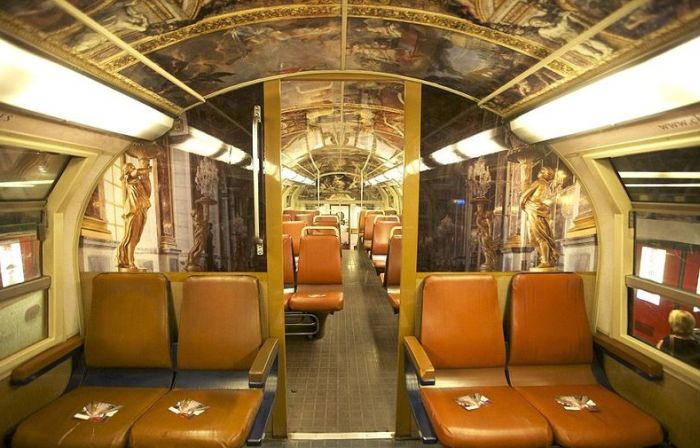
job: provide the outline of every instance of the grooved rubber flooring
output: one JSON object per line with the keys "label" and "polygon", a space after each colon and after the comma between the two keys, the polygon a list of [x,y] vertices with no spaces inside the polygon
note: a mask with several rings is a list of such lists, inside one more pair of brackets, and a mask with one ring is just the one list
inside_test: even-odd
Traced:
{"label": "grooved rubber flooring", "polygon": [[[311,341],[303,337],[287,336],[288,408],[288,432],[317,432],[330,433],[395,431],[396,366],[398,316],[394,314],[372,265],[364,252],[346,249],[342,255],[343,273],[344,309],[327,317],[325,337]],[[288,446],[341,446],[393,446],[380,444],[392,442],[387,440],[327,441],[287,441]],[[332,443],[327,445],[318,442]]]}

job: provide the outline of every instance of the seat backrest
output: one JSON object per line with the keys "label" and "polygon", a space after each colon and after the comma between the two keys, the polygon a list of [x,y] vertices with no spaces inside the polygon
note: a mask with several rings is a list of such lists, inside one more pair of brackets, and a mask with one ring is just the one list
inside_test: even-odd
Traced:
{"label": "seat backrest", "polygon": [[358,221],[358,235],[362,235],[364,228],[364,219],[367,212],[367,210],[363,209],[361,209],[359,214]]}
{"label": "seat backrest", "polygon": [[[510,349],[508,366],[517,385],[529,380],[519,373],[526,371],[520,367],[535,367],[537,376],[546,384],[559,381],[591,383],[595,381],[590,374],[590,365],[593,359],[592,336],[585,308],[582,278],[576,274],[568,273],[517,274],[512,278],[508,321]],[[570,370],[561,370],[565,366],[575,367],[580,366],[580,375]],[[533,377],[532,369],[526,376]],[[552,375],[548,374],[547,370],[552,370]]]}
{"label": "seat backrest", "polygon": [[319,235],[307,234],[302,236],[300,247],[299,263],[297,275],[297,281],[298,285],[307,284],[318,284],[337,285],[342,284],[342,274],[340,254],[340,244],[338,238],[334,235]]}
{"label": "seat backrest", "polygon": [[384,286],[387,287],[400,285],[401,262],[402,254],[402,235],[394,233],[389,242],[388,253],[384,277]]}
{"label": "seat backrest", "polygon": [[245,276],[193,276],[184,281],[180,318],[177,360],[179,370],[248,370],[252,363],[262,343],[262,329],[260,305],[257,280],[253,277]]}
{"label": "seat backrest", "polygon": [[282,217],[282,221],[292,221],[293,219],[292,215],[288,214],[283,214]]}
{"label": "seat backrest", "polygon": [[294,286],[295,282],[295,263],[293,251],[293,245],[291,236],[283,233],[282,238],[283,249],[282,253],[283,259],[283,263],[284,283],[285,287],[290,286]]}
{"label": "seat backrest", "polygon": [[374,236],[375,226],[377,222],[390,221],[398,223],[398,217],[394,215],[388,216],[380,214],[370,214],[368,213],[365,218],[364,241],[364,247],[368,250],[370,250],[372,246],[372,241]]}
{"label": "seat backrest", "polygon": [[423,288],[420,333],[420,340],[435,369],[456,369],[505,367],[505,346],[500,313],[498,304],[496,282],[490,275],[431,275],[425,279]]}
{"label": "seat backrest", "polygon": [[286,221],[282,222],[282,233],[289,235],[292,239],[293,252],[294,256],[298,256],[299,254],[301,233],[303,228],[307,225],[305,221],[298,220],[300,221]]}
{"label": "seat backrest", "polygon": [[287,209],[283,210],[283,215],[289,215],[290,217],[289,221],[290,220],[296,220],[296,210],[292,209]]}
{"label": "seat backrest", "polygon": [[322,225],[335,226],[339,224],[338,216],[334,215],[319,215],[313,217],[313,225]]}
{"label": "seat backrest", "polygon": [[171,368],[171,332],[169,292],[168,280],[161,274],[135,273],[103,273],[93,279],[92,301],[87,323],[85,339],[85,361],[88,368]]}
{"label": "seat backrest", "polygon": [[359,229],[360,233],[363,233],[363,236],[367,228],[367,226],[370,222],[370,216],[381,215],[383,214],[383,211],[377,210],[370,210],[365,212],[359,224],[360,225]]}
{"label": "seat backrest", "polygon": [[297,212],[296,216],[296,220],[301,221],[302,221],[308,226],[313,225],[313,219],[315,215],[313,213],[309,212]]}
{"label": "seat backrest", "polygon": [[395,221],[378,221],[380,222],[375,222],[371,250],[372,255],[387,255],[389,247],[389,240],[393,228],[400,226],[400,223]]}

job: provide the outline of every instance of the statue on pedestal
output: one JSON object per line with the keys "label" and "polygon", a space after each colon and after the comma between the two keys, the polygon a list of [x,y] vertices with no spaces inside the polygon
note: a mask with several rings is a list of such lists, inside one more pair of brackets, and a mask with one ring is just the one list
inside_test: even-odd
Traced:
{"label": "statue on pedestal", "polygon": [[539,263],[534,270],[555,270],[559,257],[559,253],[556,249],[556,243],[549,223],[551,212],[551,201],[548,197],[550,185],[554,179],[554,170],[549,167],[542,167],[537,177],[521,195],[520,200],[520,208],[527,214],[529,237],[539,256]]}

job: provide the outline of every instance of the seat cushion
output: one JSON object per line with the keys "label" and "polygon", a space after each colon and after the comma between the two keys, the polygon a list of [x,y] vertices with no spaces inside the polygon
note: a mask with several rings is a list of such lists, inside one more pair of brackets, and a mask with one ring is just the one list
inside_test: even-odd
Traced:
{"label": "seat cushion", "polygon": [[[521,396],[509,387],[478,387],[442,389],[427,387],[420,390],[422,400],[440,443],[451,448],[478,447],[541,447],[550,445],[552,437],[551,430],[546,420]],[[475,393],[481,393],[490,399],[491,403],[476,410],[468,411],[459,406],[455,401],[458,397]]]}
{"label": "seat cushion", "polygon": [[[75,447],[125,447],[130,429],[139,416],[143,414],[162,396],[167,393],[167,389],[107,387],[80,387],[60,397],[28,418],[20,424],[13,439],[12,446],[16,448],[34,448],[48,446]],[[93,401],[99,401],[123,406],[118,412],[104,421],[98,422],[80,420],[72,417],[86,405]]]}
{"label": "seat cushion", "polygon": [[342,310],[344,306],[344,301],[342,289],[342,285],[299,285],[297,292],[292,295],[289,300],[289,309],[295,311],[318,312],[332,312]]}
{"label": "seat cushion", "polygon": [[400,293],[401,292],[398,291],[394,292],[388,292],[387,296],[390,304],[394,310],[399,310],[400,306]]}
{"label": "seat cushion", "polygon": [[[546,417],[553,429],[555,442],[564,447],[643,447],[662,443],[662,433],[658,422],[617,395],[598,385],[563,385],[561,386],[546,386],[516,387],[515,389]],[[556,402],[556,397],[565,395],[586,395],[596,403],[599,411],[595,412],[585,411],[568,411]]]}
{"label": "seat cushion", "polygon": [[[221,390],[179,389],[170,392],[164,396],[144,415],[133,426],[130,438],[130,446],[136,448],[161,447],[165,446],[173,448],[184,447],[196,448],[201,447],[239,447],[243,446],[262,401],[263,393],[262,389]],[[195,400],[210,407],[200,415],[188,418],[175,414],[167,409],[183,399]]]}

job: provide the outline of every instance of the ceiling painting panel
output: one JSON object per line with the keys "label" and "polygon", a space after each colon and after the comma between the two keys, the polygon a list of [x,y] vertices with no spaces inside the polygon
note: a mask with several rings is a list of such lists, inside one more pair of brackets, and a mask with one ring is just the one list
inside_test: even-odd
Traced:
{"label": "ceiling painting panel", "polygon": [[[203,35],[162,49],[149,54],[149,58],[202,95],[206,96],[231,86],[260,78],[305,71],[339,69],[340,54],[340,20],[333,18],[319,18],[273,22],[236,28]],[[140,82],[146,78],[142,73],[142,63],[122,70],[122,74]]]}

